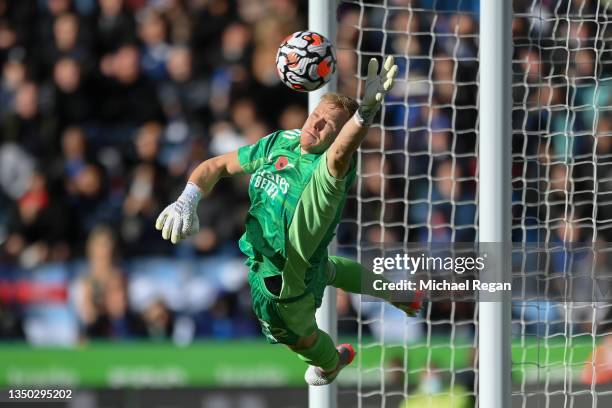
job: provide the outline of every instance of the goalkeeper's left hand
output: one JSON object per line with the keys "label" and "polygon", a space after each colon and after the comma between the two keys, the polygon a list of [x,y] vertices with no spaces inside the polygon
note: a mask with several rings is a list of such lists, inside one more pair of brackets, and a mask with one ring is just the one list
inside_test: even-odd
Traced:
{"label": "goalkeeper's left hand", "polygon": [[371,58],[368,65],[368,71],[365,86],[364,96],[360,106],[357,111],[355,117],[358,123],[362,126],[369,126],[372,122],[381,105],[385,95],[393,86],[395,78],[398,72],[398,67],[394,64],[394,60],[393,56],[388,56],[381,70],[380,74],[378,74],[378,62],[375,58]]}

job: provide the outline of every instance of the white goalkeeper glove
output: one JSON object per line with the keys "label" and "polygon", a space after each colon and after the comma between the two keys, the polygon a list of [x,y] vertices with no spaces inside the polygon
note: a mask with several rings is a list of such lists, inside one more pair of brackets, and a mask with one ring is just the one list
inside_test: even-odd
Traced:
{"label": "white goalkeeper glove", "polygon": [[173,244],[175,244],[186,237],[194,234],[199,231],[199,221],[196,210],[202,195],[198,186],[189,182],[182,193],[175,202],[166,207],[158,217],[156,223],[156,229],[162,231],[162,236],[165,240],[170,239]]}
{"label": "white goalkeeper glove", "polygon": [[371,58],[368,65],[368,69],[363,100],[354,117],[357,122],[362,126],[370,126],[374,118],[380,107],[385,95],[393,86],[395,78],[398,72],[398,67],[394,64],[394,60],[393,56],[388,56],[381,70],[380,74],[377,74],[378,68],[378,62],[375,58]]}

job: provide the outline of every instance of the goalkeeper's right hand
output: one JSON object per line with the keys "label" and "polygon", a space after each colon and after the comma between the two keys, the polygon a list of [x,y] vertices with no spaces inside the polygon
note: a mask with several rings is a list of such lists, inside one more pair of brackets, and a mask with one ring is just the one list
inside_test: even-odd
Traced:
{"label": "goalkeeper's right hand", "polygon": [[189,182],[182,193],[176,201],[165,208],[156,220],[156,229],[162,231],[162,236],[165,240],[170,239],[173,244],[175,244],[186,237],[194,234],[199,231],[199,221],[196,210],[199,202],[202,196],[200,188],[193,183]]}

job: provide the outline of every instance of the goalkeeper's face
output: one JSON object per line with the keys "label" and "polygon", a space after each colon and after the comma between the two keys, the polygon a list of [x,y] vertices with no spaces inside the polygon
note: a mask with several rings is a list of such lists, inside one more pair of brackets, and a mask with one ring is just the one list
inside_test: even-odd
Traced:
{"label": "goalkeeper's face", "polygon": [[323,152],[331,145],[343,126],[349,118],[348,112],[332,103],[322,100],[308,117],[302,128],[300,142],[302,150],[308,153],[313,153],[318,154]]}

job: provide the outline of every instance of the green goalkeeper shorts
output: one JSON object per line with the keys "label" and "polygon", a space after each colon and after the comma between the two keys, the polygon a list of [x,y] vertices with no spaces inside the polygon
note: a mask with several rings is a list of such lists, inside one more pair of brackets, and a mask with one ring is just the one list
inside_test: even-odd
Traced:
{"label": "green goalkeeper shorts", "polygon": [[[262,332],[270,343],[279,343],[289,345],[295,345],[301,337],[311,335],[317,328],[315,317],[315,311],[321,305],[323,294],[328,282],[327,271],[323,269],[319,276],[315,276],[307,286],[306,290],[302,295],[286,299],[281,299],[273,293],[274,279],[264,280],[261,273],[250,271],[248,276],[251,292],[253,310],[260,323]],[[279,275],[276,279],[281,279]]]}

